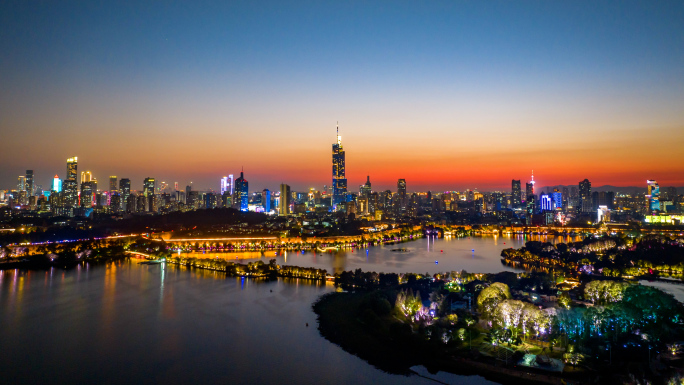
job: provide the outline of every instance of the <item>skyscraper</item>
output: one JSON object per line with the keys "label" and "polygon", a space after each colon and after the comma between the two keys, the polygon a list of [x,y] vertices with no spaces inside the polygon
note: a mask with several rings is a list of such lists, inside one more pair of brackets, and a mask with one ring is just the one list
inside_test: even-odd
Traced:
{"label": "skyscraper", "polygon": [[95,205],[94,196],[97,190],[97,182],[91,179],[92,180],[82,181],[80,188],[81,192],[80,197],[80,205],[85,208],[89,208]]}
{"label": "skyscraper", "polygon": [[266,189],[265,188],[262,192],[261,201],[263,209],[264,207],[264,212],[268,213],[271,209],[271,194],[270,190]]}
{"label": "skyscraper", "polygon": [[76,157],[72,157],[67,159],[67,168],[66,179],[76,180],[77,178],[77,168],[78,158]]}
{"label": "skyscraper", "polygon": [[18,177],[17,185],[17,189],[20,193],[22,191],[26,191],[26,176],[22,175],[21,175],[19,176]]}
{"label": "skyscraper", "polygon": [[244,179],[244,172],[241,172],[240,177],[235,180],[234,196],[233,201],[233,207],[239,210],[244,212],[248,211],[248,202],[249,198],[248,191],[248,181]]}
{"label": "skyscraper", "polygon": [[337,142],[332,145],[332,183],[333,187],[332,206],[332,210],[335,211],[341,210],[345,206],[347,189],[347,181],[345,171],[345,152],[341,143],[341,137],[339,134],[339,127],[337,127]]}
{"label": "skyscraper", "polygon": [[512,180],[511,205],[514,208],[518,208],[520,207],[522,203],[521,196],[521,181],[519,180]]}
{"label": "skyscraper", "polygon": [[360,196],[363,197],[368,197],[371,193],[372,192],[371,183],[369,178],[371,177],[367,176],[367,180],[364,185],[361,185],[360,188]]}
{"label": "skyscraper", "polygon": [[234,176],[233,174],[229,174],[228,178],[229,186],[230,191],[229,192],[231,196],[234,194]]}
{"label": "skyscraper", "polygon": [[155,211],[154,202],[155,183],[155,179],[149,177],[144,179],[143,191],[143,195],[145,198],[145,211],[150,212]]}
{"label": "skyscraper", "polygon": [[26,188],[29,197],[30,197],[34,195],[34,179],[33,170],[26,170],[25,178]]}
{"label": "skyscraper", "polygon": [[78,194],[77,167],[78,157],[72,157],[67,159],[67,163],[66,178],[63,183],[64,199],[63,201],[65,206],[68,208],[75,208],[78,204]]}
{"label": "skyscraper", "polygon": [[593,208],[591,190],[591,184],[589,180],[585,179],[579,183],[578,210],[576,211],[583,213],[589,213],[593,212]]}
{"label": "skyscraper", "polygon": [[62,190],[62,182],[58,175],[55,175],[52,185],[52,191],[56,193],[60,193]]}
{"label": "skyscraper", "polygon": [[[647,180],[647,189],[648,189],[646,198],[647,200],[647,205],[648,211],[655,211],[660,210],[660,190],[657,181],[653,180]],[[28,184],[28,178],[27,181]]]}
{"label": "skyscraper", "polygon": [[285,215],[289,214],[289,210],[290,202],[291,197],[290,186],[286,184],[281,184],[280,187],[279,215]]}
{"label": "skyscraper", "polygon": [[117,188],[117,183],[118,179],[117,176],[110,176],[109,179],[109,191],[110,197],[115,193],[119,192]]}
{"label": "skyscraper", "polygon": [[397,201],[395,202],[396,206],[396,211],[399,212],[405,211],[408,202],[406,188],[406,180],[402,178],[403,179],[398,179],[397,186]]}
{"label": "skyscraper", "polygon": [[229,177],[225,176],[220,180],[220,192],[222,196],[227,191],[231,190],[230,189],[230,186],[228,182],[228,178]]}
{"label": "skyscraper", "polygon": [[121,208],[125,211],[127,211],[129,198],[131,194],[131,188],[130,190],[131,184],[130,179],[126,178],[122,178],[119,182],[119,188],[121,199],[121,203],[122,207]]}

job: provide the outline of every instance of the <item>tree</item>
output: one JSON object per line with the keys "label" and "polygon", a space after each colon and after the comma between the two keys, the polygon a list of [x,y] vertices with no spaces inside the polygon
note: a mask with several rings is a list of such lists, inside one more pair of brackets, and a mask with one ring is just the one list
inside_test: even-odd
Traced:
{"label": "tree", "polygon": [[510,299],[511,297],[510,291],[508,285],[496,282],[481,291],[477,299],[477,304],[483,314],[490,315],[499,302],[506,299]]}

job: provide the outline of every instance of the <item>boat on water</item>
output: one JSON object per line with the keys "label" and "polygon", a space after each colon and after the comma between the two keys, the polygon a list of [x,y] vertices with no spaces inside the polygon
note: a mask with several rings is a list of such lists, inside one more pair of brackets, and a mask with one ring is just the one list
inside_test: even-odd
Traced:
{"label": "boat on water", "polygon": [[140,262],[140,264],[149,265],[154,265],[163,263],[165,261],[157,260],[152,260],[148,261]]}

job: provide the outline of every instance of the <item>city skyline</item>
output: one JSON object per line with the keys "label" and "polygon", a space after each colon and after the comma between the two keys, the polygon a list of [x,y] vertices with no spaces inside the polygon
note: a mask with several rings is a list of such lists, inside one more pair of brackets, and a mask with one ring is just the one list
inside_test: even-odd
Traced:
{"label": "city skyline", "polygon": [[275,188],[284,182],[297,189],[326,184],[329,177],[329,145],[332,127],[338,120],[345,139],[347,177],[352,187],[371,175],[377,187],[388,188],[404,177],[415,190],[504,189],[512,178],[524,180],[533,168],[544,185],[568,184],[588,178],[598,185],[639,185],[653,177],[665,185],[684,186],[684,72],[682,44],[684,8],[679,2],[630,2],[615,3],[485,4],[458,2],[416,4],[323,4],[300,6],[207,3],[190,11],[179,5],[161,8],[137,3],[127,7],[107,3],[89,7],[77,3],[36,7],[23,3],[5,3],[0,14],[0,47],[8,58],[0,64],[0,81],[5,87],[0,99],[0,130],[7,139],[0,142],[0,186],[11,186],[26,169],[34,169],[37,184],[45,185],[56,173],[62,177],[62,158],[77,154],[98,179],[118,174],[137,181],[148,177],[215,188],[215,180],[244,167],[253,185]]}

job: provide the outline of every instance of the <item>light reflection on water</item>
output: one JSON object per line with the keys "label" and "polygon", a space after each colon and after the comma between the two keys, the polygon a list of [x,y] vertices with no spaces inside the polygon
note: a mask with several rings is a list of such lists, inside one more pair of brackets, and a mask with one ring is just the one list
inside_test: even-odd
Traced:
{"label": "light reflection on water", "polygon": [[[4,352],[0,365],[3,383],[42,383],[63,384],[86,383],[128,384],[133,383],[209,383],[328,384],[373,383],[400,385],[433,383],[423,378],[390,375],[380,371],[319,336],[311,304],[321,295],[335,289],[329,283],[295,279],[270,281],[235,278],[213,271],[193,269],[171,265],[142,265],[132,260],[67,270],[51,269],[46,271],[0,270],[0,351]],[[467,377],[439,373],[438,378],[448,383],[480,385],[492,383],[476,376]]]}
{"label": "light reflection on water", "polygon": [[[240,260],[241,264],[261,259],[266,262],[274,257],[278,264],[321,268],[333,273],[360,268],[365,271],[404,273],[409,272],[434,274],[440,272],[464,270],[475,273],[495,273],[503,271],[521,271],[501,263],[501,251],[506,248],[520,248],[528,241],[539,241],[556,243],[563,242],[572,242],[582,240],[577,237],[515,235],[493,236],[486,236],[433,238],[421,238],[414,241],[359,249],[330,252],[266,252],[259,258]],[[207,253],[206,257],[223,257],[220,253]],[[404,248],[408,251],[391,251]]]}

